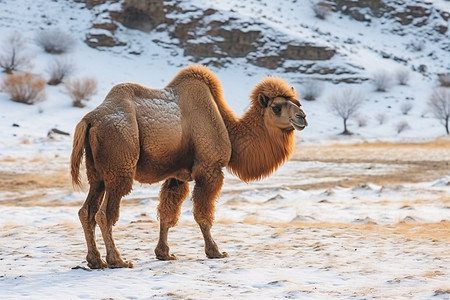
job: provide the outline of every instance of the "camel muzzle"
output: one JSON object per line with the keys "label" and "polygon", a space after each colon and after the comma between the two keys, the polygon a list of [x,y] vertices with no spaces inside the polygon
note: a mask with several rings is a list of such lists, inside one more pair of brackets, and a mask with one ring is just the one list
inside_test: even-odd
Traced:
{"label": "camel muzzle", "polygon": [[308,123],[305,117],[298,114],[296,114],[296,118],[294,119],[290,119],[290,122],[293,127],[297,130],[301,131],[301,130],[305,129],[305,128],[308,124]]}

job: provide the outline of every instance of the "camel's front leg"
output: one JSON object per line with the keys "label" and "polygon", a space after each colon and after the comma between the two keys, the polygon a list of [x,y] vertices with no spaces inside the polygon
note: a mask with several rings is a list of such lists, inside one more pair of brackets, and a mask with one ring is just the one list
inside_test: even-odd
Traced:
{"label": "camel's front leg", "polygon": [[228,257],[227,252],[220,252],[218,247],[211,234],[211,229],[214,218],[215,202],[220,192],[223,182],[223,174],[220,168],[216,169],[212,168],[208,168],[207,172],[201,173],[195,178],[195,185],[193,193],[193,201],[194,207],[193,211],[195,220],[199,225],[202,232],[205,244],[205,253],[208,258],[221,258]]}

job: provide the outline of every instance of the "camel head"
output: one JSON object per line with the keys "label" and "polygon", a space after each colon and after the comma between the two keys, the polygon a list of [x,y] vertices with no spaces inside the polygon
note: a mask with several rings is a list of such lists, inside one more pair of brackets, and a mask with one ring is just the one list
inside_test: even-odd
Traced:
{"label": "camel head", "polygon": [[263,110],[265,126],[273,128],[278,128],[284,131],[303,130],[308,124],[306,119],[306,115],[302,109],[299,101],[298,96],[293,87],[289,86],[283,79],[274,77],[266,77],[263,81],[258,84],[253,91],[251,97],[254,105],[258,105]]}
{"label": "camel head", "polygon": [[291,130],[295,129],[300,131],[304,129],[308,124],[306,120],[306,115],[300,107],[300,103],[297,99],[293,98],[277,97],[273,98],[269,98],[268,96],[261,94],[259,97],[260,104],[265,108],[265,121],[266,125],[273,126],[283,130]]}

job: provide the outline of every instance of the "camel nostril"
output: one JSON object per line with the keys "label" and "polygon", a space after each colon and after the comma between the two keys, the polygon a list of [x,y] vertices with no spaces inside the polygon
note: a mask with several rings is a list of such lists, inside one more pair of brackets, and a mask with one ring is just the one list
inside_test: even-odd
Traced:
{"label": "camel nostril", "polygon": [[298,118],[302,118],[301,119],[306,117],[304,113],[303,114],[297,113],[294,115]]}

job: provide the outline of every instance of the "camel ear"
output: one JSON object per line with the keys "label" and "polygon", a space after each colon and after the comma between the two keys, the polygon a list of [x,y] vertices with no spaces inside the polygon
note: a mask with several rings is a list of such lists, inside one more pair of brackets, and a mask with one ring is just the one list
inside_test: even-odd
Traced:
{"label": "camel ear", "polygon": [[259,94],[259,101],[262,107],[264,107],[264,108],[268,106],[268,104],[269,100],[271,99],[263,94]]}
{"label": "camel ear", "polygon": [[295,90],[294,86],[291,86],[292,93],[293,92],[295,92]]}

